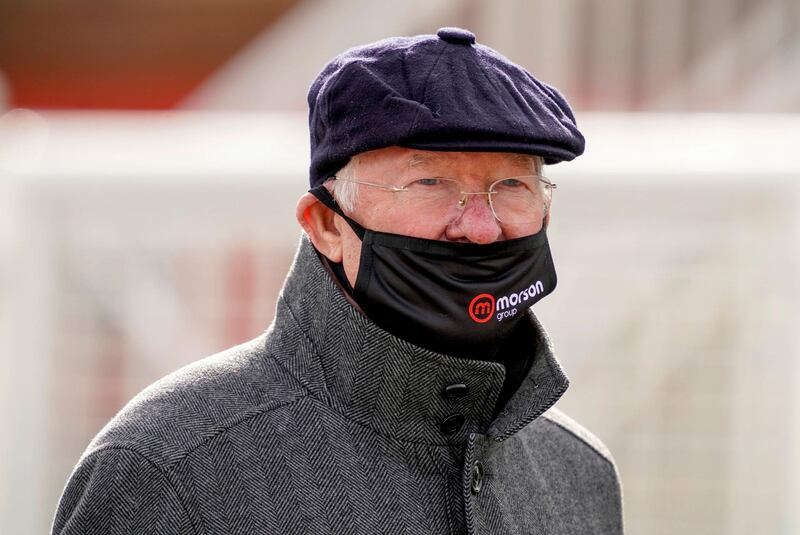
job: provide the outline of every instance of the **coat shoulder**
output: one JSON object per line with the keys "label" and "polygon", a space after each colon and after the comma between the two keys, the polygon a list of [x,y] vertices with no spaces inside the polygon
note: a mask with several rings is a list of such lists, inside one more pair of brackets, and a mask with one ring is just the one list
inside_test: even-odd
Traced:
{"label": "coat shoulder", "polygon": [[111,448],[123,448],[138,452],[164,468],[178,462],[194,449],[211,438],[252,417],[292,404],[305,396],[305,389],[293,380],[283,367],[267,354],[264,334],[248,342],[235,346],[186,366],[157,381],[138,394],[101,430],[84,453],[84,458],[100,450]]}
{"label": "coat shoulder", "polygon": [[[289,408],[307,396],[307,392],[269,352],[263,336],[195,362],[157,381],[138,394],[105,426],[90,444],[70,476],[61,498],[53,523],[53,532],[60,535],[134,533],[194,533],[193,523],[198,511],[185,502],[185,471],[198,469],[209,456],[201,453],[199,465],[195,454],[211,443],[215,454],[221,454],[220,443],[227,443],[226,435],[267,413],[274,414]],[[277,431],[262,425],[258,428],[263,435],[271,435]]]}
{"label": "coat shoulder", "polygon": [[610,451],[604,443],[595,435],[586,428],[557,408],[552,407],[542,415],[544,421],[559,428],[572,437],[584,444],[600,457],[615,466],[613,458]]}

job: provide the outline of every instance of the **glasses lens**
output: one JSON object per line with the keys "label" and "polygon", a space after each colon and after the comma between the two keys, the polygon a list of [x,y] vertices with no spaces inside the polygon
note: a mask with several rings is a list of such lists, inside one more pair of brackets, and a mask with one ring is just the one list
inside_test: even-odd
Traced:
{"label": "glasses lens", "polygon": [[490,189],[492,206],[498,219],[506,225],[519,226],[525,226],[540,223],[545,214],[545,206],[549,206],[552,193],[550,183],[537,176],[523,176],[503,179],[493,183]]}
{"label": "glasses lens", "polygon": [[405,190],[401,197],[406,207],[434,221],[444,221],[452,219],[458,214],[458,202],[461,196],[461,186],[456,180],[443,178],[422,178],[405,185]]}

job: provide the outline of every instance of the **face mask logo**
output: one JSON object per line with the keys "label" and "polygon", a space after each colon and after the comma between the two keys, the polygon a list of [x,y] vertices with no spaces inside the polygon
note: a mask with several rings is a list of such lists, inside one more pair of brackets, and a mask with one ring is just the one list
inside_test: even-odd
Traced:
{"label": "face mask logo", "polygon": [[491,294],[483,293],[476,296],[472,299],[468,307],[469,316],[476,323],[485,323],[491,320],[495,312],[497,312],[497,321],[499,322],[506,318],[513,317],[517,314],[517,306],[522,305],[530,299],[534,299],[537,296],[544,293],[544,286],[542,282],[538,280],[536,282],[518,292],[513,292],[496,299]]}
{"label": "face mask logo", "polygon": [[495,298],[491,295],[487,293],[483,293],[476,296],[470,303],[468,308],[469,314],[472,320],[477,323],[485,323],[492,319],[495,309]]}

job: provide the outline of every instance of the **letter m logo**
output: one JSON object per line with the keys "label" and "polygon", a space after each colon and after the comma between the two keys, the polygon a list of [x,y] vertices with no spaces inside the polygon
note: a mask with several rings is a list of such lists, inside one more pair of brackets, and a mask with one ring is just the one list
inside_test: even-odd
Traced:
{"label": "letter m logo", "polygon": [[495,299],[491,294],[484,293],[476,296],[470,303],[468,309],[469,314],[472,320],[477,323],[487,323],[492,317],[495,310]]}

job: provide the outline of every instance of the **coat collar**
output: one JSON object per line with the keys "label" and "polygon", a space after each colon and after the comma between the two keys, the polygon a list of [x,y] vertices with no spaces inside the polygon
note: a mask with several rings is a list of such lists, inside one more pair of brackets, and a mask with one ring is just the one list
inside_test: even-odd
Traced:
{"label": "coat collar", "polygon": [[[543,328],[531,312],[524,326],[533,360],[530,370],[517,390],[497,416],[493,418],[494,407],[504,381],[505,369],[500,363],[455,358],[418,347],[388,333],[373,323],[350,303],[325,269],[308,238],[304,235],[278,301],[275,320],[267,335],[267,350],[308,393],[345,417],[387,436],[407,441],[434,444],[462,443],[470,433],[485,434],[498,440],[505,440],[547,410],[566,390],[568,381],[553,353],[551,344]],[[444,387],[458,383],[467,385],[468,391],[461,398],[449,399],[442,395]],[[463,417],[463,424],[454,432],[446,433],[443,424],[450,416],[457,422]]]}

